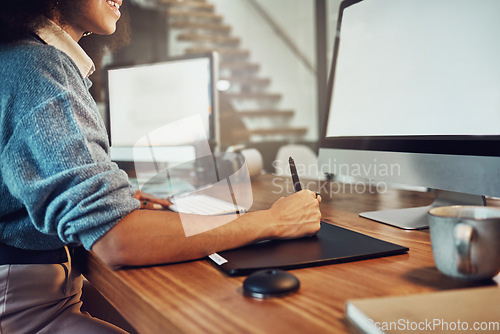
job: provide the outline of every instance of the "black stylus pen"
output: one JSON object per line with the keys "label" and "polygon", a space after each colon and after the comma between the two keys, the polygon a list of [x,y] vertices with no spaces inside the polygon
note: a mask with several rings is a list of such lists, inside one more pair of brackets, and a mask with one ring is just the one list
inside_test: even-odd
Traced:
{"label": "black stylus pen", "polygon": [[294,161],[292,157],[289,157],[289,163],[292,179],[293,184],[295,192],[302,190],[302,189]]}

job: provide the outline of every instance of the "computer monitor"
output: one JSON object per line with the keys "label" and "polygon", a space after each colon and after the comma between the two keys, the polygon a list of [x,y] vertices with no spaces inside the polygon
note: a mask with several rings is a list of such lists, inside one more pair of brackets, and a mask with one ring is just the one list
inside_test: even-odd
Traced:
{"label": "computer monitor", "polygon": [[174,57],[162,62],[121,66],[111,66],[107,68],[108,130],[111,146],[111,158],[116,161],[163,163],[178,164],[211,154],[220,142],[217,118],[218,112],[216,83],[217,79],[218,58],[215,52],[197,54]]}
{"label": "computer monitor", "polygon": [[[374,182],[394,183],[436,189],[437,199],[431,206],[454,204],[484,204],[484,196],[500,197],[500,45],[498,41],[500,0],[346,0],[340,4],[332,66],[329,81],[328,108],[319,151],[319,166],[325,172],[362,177]],[[362,216],[407,229],[418,229],[427,227],[426,215],[429,207],[363,213]]]}

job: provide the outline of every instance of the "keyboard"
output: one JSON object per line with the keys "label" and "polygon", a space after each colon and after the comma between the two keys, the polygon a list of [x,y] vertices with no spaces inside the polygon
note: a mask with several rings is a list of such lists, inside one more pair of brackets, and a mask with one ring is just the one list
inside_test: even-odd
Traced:
{"label": "keyboard", "polygon": [[173,197],[169,199],[174,204],[169,207],[170,210],[181,213],[186,213],[204,215],[215,215],[235,213],[243,213],[247,211],[246,208],[206,195],[191,195],[180,197]]}

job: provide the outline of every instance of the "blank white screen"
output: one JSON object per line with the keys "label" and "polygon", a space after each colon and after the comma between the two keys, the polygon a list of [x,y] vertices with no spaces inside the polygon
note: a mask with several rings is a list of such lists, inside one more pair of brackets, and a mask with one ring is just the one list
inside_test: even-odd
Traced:
{"label": "blank white screen", "polygon": [[203,139],[207,140],[210,133],[209,120],[211,112],[211,98],[210,93],[211,85],[210,58],[185,59],[155,64],[138,66],[127,68],[113,69],[108,72],[108,78],[111,140],[112,146],[121,146],[132,147],[143,137],[164,126],[188,117],[198,115],[202,122],[205,133],[190,133],[183,127],[172,133],[165,133],[163,137],[150,144],[155,146],[168,145],[186,145]]}
{"label": "blank white screen", "polygon": [[500,0],[367,0],[344,9],[338,56],[326,137],[351,136],[430,135],[500,135],[500,45],[499,41],[500,25]]}

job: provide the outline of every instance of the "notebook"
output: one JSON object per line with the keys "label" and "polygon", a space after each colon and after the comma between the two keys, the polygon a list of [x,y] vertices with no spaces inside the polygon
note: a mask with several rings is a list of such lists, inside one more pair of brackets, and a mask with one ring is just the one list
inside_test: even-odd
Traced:
{"label": "notebook", "polygon": [[346,315],[349,321],[355,325],[361,332],[370,334],[395,333],[411,333],[428,334],[463,333],[500,333],[500,289],[497,285],[487,287],[460,289],[406,296],[351,300],[346,303]]}
{"label": "notebook", "polygon": [[266,241],[232,250],[211,254],[209,258],[219,269],[230,276],[247,275],[256,270],[273,268],[292,269],[353,261],[405,253],[410,249],[406,247],[384,241],[353,231],[326,223],[321,221],[321,227],[316,236],[289,240],[280,240]]}

